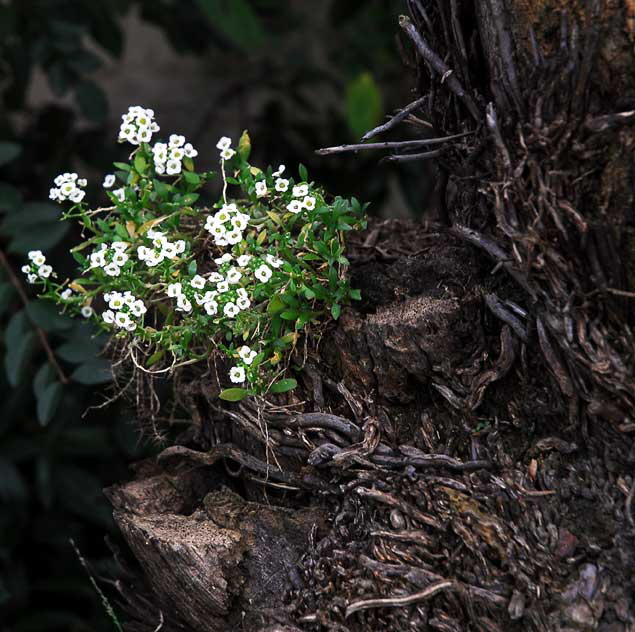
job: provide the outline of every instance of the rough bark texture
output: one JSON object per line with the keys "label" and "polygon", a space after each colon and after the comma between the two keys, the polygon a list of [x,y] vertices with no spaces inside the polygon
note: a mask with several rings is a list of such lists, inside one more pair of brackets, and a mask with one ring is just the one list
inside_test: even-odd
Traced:
{"label": "rough bark texture", "polygon": [[401,19],[405,40],[414,44],[420,92],[429,96],[407,121],[440,137],[474,131],[442,150],[438,163],[446,189],[442,224],[376,220],[349,244],[352,280],[364,299],[297,354],[304,366],[297,391],[275,399],[220,406],[215,372],[181,377],[194,424],[177,445],[163,452],[156,464],[139,468],[136,481],[109,491],[117,521],[141,570],[119,583],[130,617],[130,631],[171,630],[537,630],[594,630],[628,632],[635,630],[635,534],[634,517],[635,293],[635,6],[630,1],[410,0],[410,18]]}

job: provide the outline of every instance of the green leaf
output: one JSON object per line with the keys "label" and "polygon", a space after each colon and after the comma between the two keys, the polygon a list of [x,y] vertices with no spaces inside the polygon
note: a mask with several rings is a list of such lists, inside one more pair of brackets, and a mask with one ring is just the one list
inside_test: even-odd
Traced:
{"label": "green leaf", "polygon": [[143,174],[147,167],[147,162],[144,156],[139,152],[137,152],[134,159],[134,166],[138,173]]}
{"label": "green leaf", "polygon": [[0,141],[0,167],[12,161],[21,153],[22,149],[20,145],[16,143],[12,142],[4,141]]}
{"label": "green leaf", "polygon": [[55,382],[48,385],[42,392],[40,397],[38,397],[36,409],[39,422],[42,426],[46,426],[52,419],[57,409],[61,399],[63,388],[59,382]]}
{"label": "green leaf", "polygon": [[200,178],[198,174],[190,171],[186,171],[182,173],[183,177],[187,183],[192,185],[196,185],[200,184]]}
{"label": "green leaf", "polygon": [[49,224],[58,220],[60,216],[60,208],[48,203],[29,203],[22,206],[20,213],[14,213],[7,216],[0,226],[0,232],[12,235],[19,234],[34,227],[37,229],[37,226],[44,223]]}
{"label": "green leaf", "polygon": [[239,154],[244,161],[248,161],[251,151],[251,142],[250,137],[247,130],[244,130],[239,140],[237,149]]}
{"label": "green leaf", "polygon": [[127,163],[119,162],[114,162],[113,165],[117,168],[119,169],[127,172],[131,170],[131,166]]}
{"label": "green leaf", "polygon": [[160,349],[150,356],[146,363],[146,367],[150,367],[154,365],[162,359],[165,354],[165,350],[161,349]]}
{"label": "green leaf", "polygon": [[281,313],[280,316],[283,320],[296,320],[298,316],[298,312],[294,310],[286,310]]}
{"label": "green leaf", "polygon": [[196,0],[196,3],[207,18],[212,28],[220,30],[234,46],[244,51],[253,53],[253,49],[262,45],[266,38],[266,32],[262,22],[247,0]]}
{"label": "green leaf", "polygon": [[111,363],[104,359],[96,358],[79,366],[71,375],[71,379],[81,384],[88,385],[92,385],[106,383],[112,381]]}
{"label": "green leaf", "polygon": [[29,302],[26,308],[28,315],[33,324],[47,332],[56,332],[65,331],[71,328],[75,322],[69,317],[58,312],[59,308],[52,303],[39,300]]}
{"label": "green leaf", "polygon": [[48,250],[57,245],[66,234],[70,228],[70,223],[66,222],[58,222],[54,223],[45,223],[33,226],[26,232],[19,235],[12,240],[8,248],[10,252],[24,254],[33,249]]}
{"label": "green leaf", "polygon": [[354,300],[361,300],[361,291],[358,289],[351,289],[349,293],[351,298]]}
{"label": "green leaf", "polygon": [[274,295],[270,300],[267,309],[267,314],[274,314],[279,312],[285,309],[286,305],[278,295]]}
{"label": "green leaf", "polygon": [[88,80],[84,80],[76,87],[75,95],[82,114],[91,121],[97,123],[102,123],[106,120],[108,113],[108,101],[104,92],[95,82]]}
{"label": "green leaf", "polygon": [[341,308],[339,304],[335,303],[331,306],[331,314],[336,321],[339,317],[341,312]]}
{"label": "green leaf", "polygon": [[300,177],[302,181],[308,181],[308,173],[306,167],[302,164],[300,164],[298,170]]}
{"label": "green leaf", "polygon": [[55,371],[47,360],[40,368],[35,375],[33,383],[33,391],[37,399],[41,397],[46,387],[52,382],[55,377]]}
{"label": "green leaf", "polygon": [[271,393],[282,393],[290,391],[297,387],[297,381],[292,378],[288,378],[279,381],[273,384],[270,389],[269,389]]}
{"label": "green leaf", "polygon": [[360,138],[365,133],[377,125],[381,118],[382,110],[382,97],[379,87],[370,73],[364,72],[348,84],[346,98],[346,114],[348,126],[355,138]]}
{"label": "green leaf", "polygon": [[31,331],[20,336],[16,339],[6,339],[7,349],[4,360],[8,381],[12,387],[16,387],[21,381],[24,375],[33,351],[35,342],[35,333]]}
{"label": "green leaf", "polygon": [[219,395],[220,398],[226,401],[234,402],[239,401],[243,399],[248,395],[248,390],[241,388],[230,388],[222,391]]}
{"label": "green leaf", "polygon": [[188,265],[188,274],[192,276],[196,274],[197,270],[197,264],[196,260],[193,259]]}

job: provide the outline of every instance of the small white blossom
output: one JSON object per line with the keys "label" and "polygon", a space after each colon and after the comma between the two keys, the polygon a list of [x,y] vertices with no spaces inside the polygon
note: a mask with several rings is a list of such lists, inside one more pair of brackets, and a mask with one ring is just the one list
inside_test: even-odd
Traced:
{"label": "small white blossom", "polygon": [[27,277],[28,282],[32,284],[33,282],[34,284],[37,279],[37,275],[32,273],[33,274],[28,274]]}
{"label": "small white blossom", "polygon": [[125,193],[124,188],[120,188],[113,190],[112,193],[117,200],[121,202],[125,201]]}
{"label": "small white blossom", "polygon": [[216,315],[218,311],[218,306],[217,302],[213,300],[208,301],[204,303],[204,308],[207,314],[210,315]]}
{"label": "small white blossom", "polygon": [[251,365],[256,356],[258,355],[256,351],[245,345],[238,349],[238,353],[240,357],[246,365]]}
{"label": "small white blossom", "polygon": [[261,181],[256,182],[255,189],[256,195],[258,198],[266,196],[268,192],[266,181],[263,180]]}
{"label": "small white blossom", "polygon": [[59,190],[56,188],[50,188],[49,193],[49,199],[56,201],[59,199]]}
{"label": "small white blossom", "polygon": [[229,291],[229,283],[226,281],[221,281],[217,283],[216,288],[217,292],[221,294]]}
{"label": "small white blossom", "polygon": [[172,159],[167,161],[166,166],[166,173],[169,175],[175,175],[181,173],[181,162],[177,160]]}
{"label": "small white blossom", "polygon": [[303,207],[302,203],[298,200],[292,200],[287,206],[287,210],[291,212],[292,213],[296,214],[302,211]]}
{"label": "small white blossom", "polygon": [[275,182],[275,190],[279,192],[286,192],[288,189],[289,184],[289,180],[282,178],[278,178]]}
{"label": "small white blossom", "polygon": [[230,318],[231,318],[238,314],[240,310],[239,309],[233,302],[230,302],[226,303],[223,309],[224,315]]}
{"label": "small white blossom", "polygon": [[228,160],[232,158],[235,154],[236,153],[233,149],[229,148],[222,150],[220,153],[221,158],[224,160]]}
{"label": "small white blossom", "polygon": [[168,297],[177,297],[181,295],[182,293],[182,286],[180,282],[179,282],[168,285],[167,289],[167,293]]}
{"label": "small white blossom", "polygon": [[129,257],[126,253],[119,251],[113,255],[112,259],[112,263],[113,263],[121,267],[122,266],[127,262]]}
{"label": "small white blossom", "polygon": [[217,272],[213,272],[208,275],[208,278],[209,282],[213,283],[217,283],[223,281],[224,279],[223,275]]}
{"label": "small white blossom", "polygon": [[150,253],[150,249],[145,246],[139,246],[137,249],[137,254],[139,261],[143,261],[148,257]]}
{"label": "small white blossom", "polygon": [[104,321],[108,324],[110,324],[114,323],[115,315],[113,311],[111,310],[107,310],[103,312],[102,317]]}
{"label": "small white blossom", "polygon": [[75,188],[70,194],[69,196],[68,196],[71,201],[75,203],[80,203],[83,199],[85,197],[85,193],[82,189]]}
{"label": "small white blossom", "polygon": [[191,279],[190,284],[191,286],[196,289],[203,289],[204,287],[206,282],[205,278],[199,275],[196,275]]}
{"label": "small white blossom", "polygon": [[194,149],[191,143],[186,143],[183,148],[184,153],[186,157],[193,158],[197,156],[198,156],[198,150]]}
{"label": "small white blossom", "polygon": [[219,140],[216,146],[219,150],[223,150],[227,149],[232,146],[231,145],[232,140],[228,137],[224,136],[219,139]]}
{"label": "small white blossom", "polygon": [[169,147],[172,148],[177,148],[182,147],[185,143],[185,137],[181,135],[173,134],[171,134],[169,138]]}
{"label": "small white blossom", "polygon": [[282,264],[284,262],[280,259],[270,254],[265,255],[265,259],[269,265],[275,268],[279,268]]}
{"label": "small white blossom", "polygon": [[249,308],[251,304],[251,302],[248,298],[244,297],[240,297],[236,299],[236,305],[240,308],[238,309],[244,310]]}
{"label": "small white blossom", "polygon": [[224,253],[221,257],[215,258],[214,261],[219,266],[232,261],[233,260],[233,256],[229,253]]}
{"label": "small white blossom", "polygon": [[114,323],[121,328],[128,329],[131,325],[134,325],[131,320],[129,316],[126,312],[117,312],[114,318]]}
{"label": "small white blossom", "polygon": [[81,309],[81,314],[84,318],[88,318],[92,316],[94,312],[92,307],[88,305],[84,305]]}
{"label": "small white blossom", "polygon": [[34,265],[39,266],[43,265],[47,259],[40,250],[33,250],[28,253],[28,258],[32,261]]}
{"label": "small white blossom", "polygon": [[249,216],[243,213],[239,213],[239,214],[231,219],[231,222],[233,229],[243,231],[247,226],[249,218]]}
{"label": "small white blossom", "polygon": [[112,262],[111,262],[104,267],[104,272],[109,276],[119,276],[120,272],[120,268],[116,263]]}
{"label": "small white blossom", "polygon": [[150,142],[153,133],[159,131],[159,126],[154,120],[154,110],[147,108],[143,108],[139,106],[131,106],[126,113],[122,115],[122,123],[120,127],[118,139],[121,142],[127,141],[133,144],[138,145],[143,142]]}
{"label": "small white blossom", "polygon": [[71,298],[72,294],[72,290],[71,288],[67,288],[61,292],[59,297],[63,300],[68,300]]}
{"label": "small white blossom", "polygon": [[51,266],[47,264],[44,264],[39,267],[37,271],[38,276],[42,278],[49,278],[53,271]]}
{"label": "small white blossom", "polygon": [[174,246],[177,254],[181,254],[185,252],[186,246],[186,241],[181,239],[174,242]]}
{"label": "small white blossom", "polygon": [[252,256],[247,254],[243,254],[236,259],[237,263],[240,267],[246,267],[251,259],[252,259]]}
{"label": "small white blossom", "polygon": [[125,251],[129,245],[128,242],[120,241],[115,241],[111,243],[111,248],[117,251]]}
{"label": "small white blossom", "polygon": [[308,195],[308,185],[306,184],[301,184],[293,186],[292,195],[295,197],[303,197]]}
{"label": "small white blossom", "polygon": [[229,284],[235,284],[239,282],[242,277],[242,273],[235,267],[230,267],[226,274],[226,279]]}
{"label": "small white blossom", "polygon": [[302,203],[303,207],[308,210],[312,210],[314,209],[316,205],[316,201],[314,197],[310,196],[305,196]]}
{"label": "small white blossom", "polygon": [[256,269],[254,273],[257,279],[263,282],[267,282],[271,278],[272,274],[271,269],[267,266],[263,264]]}
{"label": "small white blossom", "polygon": [[224,235],[228,243],[232,245],[238,244],[243,238],[242,230],[234,229],[229,231]]}
{"label": "small white blossom", "polygon": [[232,383],[243,383],[245,380],[245,371],[243,367],[233,367],[230,371],[229,376]]}
{"label": "small white blossom", "polygon": [[188,298],[185,295],[181,294],[177,297],[177,308],[179,311],[190,312],[192,309],[192,305]]}
{"label": "small white blossom", "polygon": [[278,171],[273,172],[272,176],[276,177],[280,176],[284,172],[286,168],[284,164],[280,164],[277,170]]}
{"label": "small white blossom", "polygon": [[147,312],[147,308],[141,299],[137,299],[130,305],[130,309],[132,313],[136,316],[141,316]]}
{"label": "small white blossom", "polygon": [[114,174],[109,174],[107,175],[106,175],[102,184],[103,187],[107,189],[112,187],[115,183],[116,179]]}

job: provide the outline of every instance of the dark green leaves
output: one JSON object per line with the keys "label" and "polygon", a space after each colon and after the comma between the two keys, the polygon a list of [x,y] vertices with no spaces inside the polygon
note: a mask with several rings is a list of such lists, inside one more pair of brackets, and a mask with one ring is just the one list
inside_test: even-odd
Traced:
{"label": "dark green leaves", "polygon": [[361,74],[348,84],[346,98],[346,112],[348,125],[355,138],[360,138],[367,131],[375,127],[381,118],[382,110],[382,98],[380,90],[373,77],[367,72]]}
{"label": "dark green leaves", "polygon": [[71,374],[71,378],[75,381],[85,385],[90,385],[103,384],[112,381],[111,365],[109,361],[100,358],[96,358],[81,365]]}
{"label": "dark green leaves", "polygon": [[271,393],[275,393],[277,394],[287,392],[293,390],[297,385],[297,381],[292,378],[288,378],[280,380],[273,384],[269,390]]}
{"label": "dark green leaves", "polygon": [[79,83],[76,89],[75,93],[78,104],[83,115],[92,122],[98,123],[102,123],[106,120],[108,113],[108,102],[105,94],[101,88],[91,80],[86,80]]}
{"label": "dark green leaves", "polygon": [[220,398],[226,401],[234,402],[239,401],[243,399],[248,395],[248,391],[243,388],[229,388],[222,391],[219,395]]}
{"label": "dark green leaves", "polygon": [[196,0],[196,3],[207,18],[212,28],[219,30],[235,47],[250,52],[263,44],[266,38],[266,32],[260,19],[250,4],[247,0]]}

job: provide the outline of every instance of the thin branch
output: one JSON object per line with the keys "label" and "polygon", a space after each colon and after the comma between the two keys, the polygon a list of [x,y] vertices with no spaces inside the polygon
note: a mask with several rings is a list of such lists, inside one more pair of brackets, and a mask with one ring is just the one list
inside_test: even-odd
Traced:
{"label": "thin branch", "polygon": [[410,154],[400,154],[387,156],[381,159],[380,163],[391,162],[400,163],[417,161],[437,158],[443,154],[443,150],[439,150]]}
{"label": "thin branch", "polygon": [[[56,372],[61,383],[66,385],[70,381],[57,361],[49,343],[45,332],[40,328],[36,326],[35,330],[39,338],[40,342],[46,353],[49,361]],[[25,308],[29,303],[29,299],[20,281],[14,272],[4,252],[0,249],[0,263],[5,269],[12,284],[16,290]]]}
{"label": "thin branch", "polygon": [[405,149],[440,144],[473,134],[475,132],[466,132],[462,133],[443,137],[428,139],[422,139],[406,141],[389,141],[383,142],[343,145],[318,149],[315,153],[319,155],[328,155],[347,152],[355,152],[363,150],[384,149]]}
{"label": "thin branch", "polygon": [[[407,105],[401,109],[391,118],[385,123],[365,133],[361,140],[362,142],[366,141],[375,136],[392,129],[404,119],[412,112],[424,104],[429,95],[425,95]],[[429,123],[426,123],[431,127],[433,126]]]}
{"label": "thin branch", "polygon": [[480,121],[481,118],[479,110],[475,102],[472,98],[465,90],[463,86],[444,61],[432,50],[409,18],[403,15],[398,18],[400,26],[412,40],[420,54],[428,63],[432,69],[441,75],[442,79],[448,86],[463,102],[472,116],[476,121]]}

